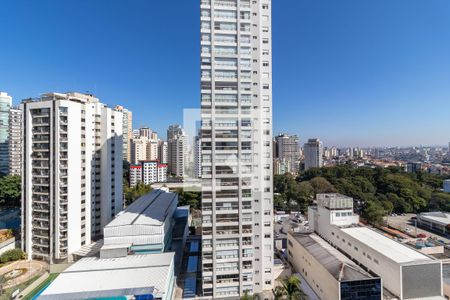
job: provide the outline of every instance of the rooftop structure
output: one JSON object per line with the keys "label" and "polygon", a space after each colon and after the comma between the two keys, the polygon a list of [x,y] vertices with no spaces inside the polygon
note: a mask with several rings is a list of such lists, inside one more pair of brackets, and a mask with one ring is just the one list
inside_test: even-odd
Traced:
{"label": "rooftop structure", "polygon": [[134,202],[123,211],[117,215],[117,217],[104,227],[104,247],[110,245],[118,245],[131,244],[130,250],[136,253],[149,253],[162,252],[170,246],[170,239],[173,226],[173,217],[177,208],[178,196],[176,193],[172,193],[161,190],[155,190],[141,197]]}
{"label": "rooftop structure", "polygon": [[296,233],[290,232],[288,235],[288,259],[294,267],[306,280],[318,296],[322,299],[381,299],[382,295],[382,283],[380,278],[373,276],[358,266],[352,261],[317,235],[309,233]]}
{"label": "rooftop structure", "polygon": [[137,296],[146,297],[142,299],[162,299],[160,300],[172,299],[174,280],[174,253],[159,253],[161,254],[143,255],[134,255],[121,258],[108,259],[104,259],[93,257],[89,258],[85,258],[75,263],[58,276],[52,283],[40,296],[39,299],[46,300],[98,299],[99,298],[122,299],[118,297],[129,297],[133,296],[138,300]]}
{"label": "rooftop structure", "polygon": [[373,230],[366,227],[354,227],[350,228],[343,228],[340,230],[377,252],[396,263],[403,264],[403,263],[420,262],[428,262],[433,260],[431,258],[417,251],[387,237]]}
{"label": "rooftop structure", "polygon": [[422,226],[427,227],[431,230],[436,231],[443,234],[447,234],[450,230],[450,213],[444,212],[427,212],[425,213],[421,213],[417,215],[417,220],[418,224]]}
{"label": "rooftop structure", "polygon": [[360,225],[358,216],[353,213],[352,199],[341,195],[331,194],[317,196],[318,207],[309,208],[308,216],[310,227],[329,243],[366,269],[381,277],[385,288],[396,297],[400,299],[442,299],[442,275],[441,262],[434,260],[430,257],[418,252],[414,249],[391,239],[369,228]]}

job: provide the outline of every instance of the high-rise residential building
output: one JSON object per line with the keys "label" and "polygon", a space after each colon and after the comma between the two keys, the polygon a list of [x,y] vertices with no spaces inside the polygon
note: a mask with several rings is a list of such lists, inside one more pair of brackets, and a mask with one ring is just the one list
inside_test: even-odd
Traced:
{"label": "high-rise residential building", "polygon": [[129,162],[131,161],[131,150],[132,128],[132,112],[129,110],[123,107],[124,106],[117,105],[115,108],[116,111],[118,111],[122,112],[123,116],[123,131],[122,129],[123,135],[123,160]]}
{"label": "high-rise residential building", "polygon": [[201,174],[202,170],[201,165],[201,138],[198,136],[196,136],[194,140],[194,177],[197,178],[201,178]]}
{"label": "high-rise residential building", "polygon": [[[158,140],[156,139],[151,139],[148,141],[147,148],[147,159],[150,160],[158,160]],[[152,136],[157,138],[157,136],[154,135]]]}
{"label": "high-rise residential building", "polygon": [[67,261],[71,253],[90,243],[96,237],[101,235],[103,227],[119,212],[123,209],[122,186],[122,139],[123,119],[121,113],[109,108],[92,95],[77,93],[48,93],[37,99],[24,100],[20,106],[23,113],[23,160],[24,164],[22,180],[22,246],[29,259],[43,259],[53,263]]}
{"label": "high-rise residential building", "polygon": [[141,138],[136,138],[131,140],[131,164],[137,164],[141,161],[147,160],[148,151],[147,149],[149,141],[146,137],[139,137]]}
{"label": "high-rise residential building", "polygon": [[12,105],[12,97],[5,92],[0,92],[0,174],[6,175],[9,171],[9,117],[10,109]]}
{"label": "high-rise residential building", "polygon": [[22,171],[22,112],[19,107],[11,107],[9,114],[9,148],[8,152],[9,158],[9,174],[12,175],[20,176]]}
{"label": "high-rise residential building", "polygon": [[168,143],[162,140],[158,140],[158,160],[161,162],[159,163],[167,164],[168,162]]}
{"label": "high-rise residential building", "polygon": [[139,131],[140,137],[144,137],[148,139],[151,139],[151,135],[152,131],[149,127],[143,127],[139,129]]}
{"label": "high-rise residential building", "polygon": [[290,169],[288,172],[295,174],[299,173],[300,159],[300,154],[299,139],[297,135],[280,134],[275,138],[277,149],[277,157],[281,162],[285,162],[284,164],[290,164]]}
{"label": "high-rise residential building", "polygon": [[236,298],[247,292],[254,294],[272,290],[274,282],[273,273],[273,243],[272,130],[272,117],[271,0],[201,0],[201,89],[202,197],[202,288],[204,296],[213,298],[232,297]]}
{"label": "high-rise residential building", "polygon": [[[168,159],[169,173],[177,177],[184,177],[185,173],[185,168],[187,163],[188,147],[188,143],[187,136],[180,126],[180,131],[174,131],[170,136],[171,138],[167,140],[168,150]],[[169,137],[169,133],[170,128],[169,126],[168,135]]]}
{"label": "high-rise residential building", "polygon": [[307,170],[311,168],[319,168],[323,166],[323,146],[322,142],[318,139],[309,139],[307,143],[304,144],[304,160],[305,170]]}
{"label": "high-rise residential building", "polygon": [[175,137],[183,134],[184,132],[181,126],[181,125],[176,124],[174,125],[170,125],[167,130],[167,140],[169,140],[175,138]]}

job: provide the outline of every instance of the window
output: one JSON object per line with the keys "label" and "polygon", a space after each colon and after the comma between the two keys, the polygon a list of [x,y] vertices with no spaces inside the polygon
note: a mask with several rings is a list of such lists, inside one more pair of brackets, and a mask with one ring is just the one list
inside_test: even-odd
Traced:
{"label": "window", "polygon": [[269,62],[268,61],[264,61],[263,63],[263,67],[268,67],[269,66]]}

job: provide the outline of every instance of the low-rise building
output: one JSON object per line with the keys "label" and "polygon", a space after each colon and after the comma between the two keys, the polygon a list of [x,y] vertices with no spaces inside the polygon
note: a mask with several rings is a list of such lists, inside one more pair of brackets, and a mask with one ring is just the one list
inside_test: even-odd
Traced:
{"label": "low-rise building", "polygon": [[173,299],[174,279],[174,252],[145,255],[135,255],[117,258],[103,258],[91,257],[82,259],[72,265],[59,275],[43,292],[38,299],[47,300],[103,299],[153,299],[168,300]]}
{"label": "low-rise building", "polygon": [[373,276],[364,270],[317,235],[312,233],[299,233],[289,232],[288,237],[288,259],[296,271],[302,275],[321,300],[369,300],[382,299],[382,282],[381,278]]}
{"label": "low-rise building", "polygon": [[317,206],[308,208],[308,216],[310,227],[324,239],[367,270],[383,278],[383,286],[398,299],[442,299],[442,267],[441,262],[421,253],[416,250],[387,237],[370,228],[359,225],[359,217],[353,213],[353,199],[339,194],[318,194],[317,199]]}
{"label": "low-rise building", "polygon": [[136,186],[138,182],[142,182],[147,185],[152,184],[158,182],[166,182],[167,180],[168,168],[167,164],[161,164],[159,161],[155,160],[153,161],[142,161],[138,164],[134,164],[130,166],[130,186],[132,187]]}
{"label": "low-rise building", "polygon": [[101,257],[108,257],[112,255],[108,252],[121,252],[125,255],[130,252],[137,254],[157,253],[166,251],[170,247],[172,232],[174,221],[173,217],[177,209],[178,197],[176,193],[167,192],[163,190],[153,190],[153,191],[139,198],[118,215],[115,219],[105,226],[104,231],[104,245],[101,251]]}
{"label": "low-rise building", "polygon": [[450,232],[450,213],[442,212],[427,212],[425,213],[421,213],[417,215],[417,222],[419,226],[425,227],[430,230],[438,232],[445,235],[446,234]]}

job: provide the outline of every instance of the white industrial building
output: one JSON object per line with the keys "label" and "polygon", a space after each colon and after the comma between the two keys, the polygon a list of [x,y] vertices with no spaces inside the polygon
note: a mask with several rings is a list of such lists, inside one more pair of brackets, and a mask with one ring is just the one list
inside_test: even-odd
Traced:
{"label": "white industrial building", "polygon": [[116,248],[120,248],[119,252],[123,251],[124,255],[128,252],[139,254],[156,253],[163,252],[170,247],[171,238],[174,221],[173,217],[177,208],[178,198],[177,194],[158,189],[151,192],[139,198],[119,214],[115,219],[105,226],[104,231],[104,245],[101,252],[102,257],[109,256],[108,252],[112,251]]}
{"label": "white industrial building", "polygon": [[321,300],[361,300],[366,299],[377,300],[382,300],[382,283],[381,278],[371,275],[324,240],[315,234],[311,233],[300,233],[288,232],[288,259],[296,271],[301,274]]}
{"label": "white industrial building", "polygon": [[446,212],[427,212],[425,213],[421,213],[417,215],[417,222],[419,226],[425,227],[430,230],[438,232],[441,234],[447,234],[450,232],[449,227],[450,229],[450,213]]}
{"label": "white industrial building", "polygon": [[91,257],[82,259],[73,264],[58,276],[43,292],[38,298],[42,300],[67,300],[90,299],[150,299],[169,300],[173,299],[174,281],[174,258],[175,252],[146,255],[133,255],[125,257],[115,258],[101,258]]}
{"label": "white industrial building", "polygon": [[116,214],[123,209],[122,180],[122,119],[122,113],[109,108],[92,95],[77,93],[48,93],[37,99],[25,99],[20,106],[23,113],[23,166],[22,189],[22,246],[29,259],[42,259],[52,262],[66,261],[71,253],[90,243],[94,237],[101,235],[104,226],[112,220]]}
{"label": "white industrial building", "polygon": [[332,245],[369,271],[383,278],[383,286],[391,293],[400,299],[442,299],[442,267],[440,262],[420,253],[409,247],[391,239],[367,227],[359,226],[359,217],[353,213],[353,199],[339,194],[323,194],[317,196],[317,207],[309,207],[308,217],[311,228]]}

